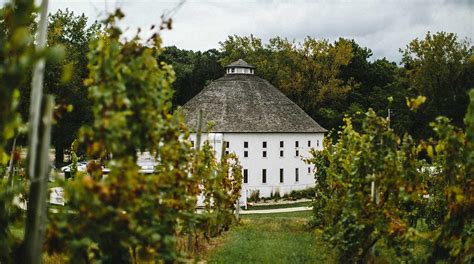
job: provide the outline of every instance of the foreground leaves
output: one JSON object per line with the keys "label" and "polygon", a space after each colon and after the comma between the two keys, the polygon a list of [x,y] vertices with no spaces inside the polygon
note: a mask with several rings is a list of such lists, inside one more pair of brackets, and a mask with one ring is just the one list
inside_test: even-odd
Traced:
{"label": "foreground leaves", "polygon": [[[332,142],[328,136],[323,151],[313,153],[313,158],[308,160],[318,168],[316,192],[317,196],[314,206],[314,215],[312,225],[323,230],[327,241],[333,245],[340,253],[339,263],[349,260],[356,262],[365,262],[374,257],[374,246],[393,248],[398,258],[413,261],[431,262],[442,259],[461,263],[473,261],[474,243],[472,238],[474,203],[474,144],[473,138],[474,124],[473,119],[474,91],[471,91],[471,103],[465,119],[466,131],[453,127],[446,118],[439,117],[432,125],[437,137],[431,140],[417,145],[409,135],[399,138],[389,126],[389,120],[379,117],[371,110],[366,115],[359,130],[354,128],[350,119],[346,118],[342,131],[338,134],[338,142]],[[422,253],[414,251],[422,244],[427,245]]]}
{"label": "foreground leaves", "polygon": [[[53,252],[63,252],[72,260],[80,262],[100,261],[104,263],[125,263],[142,261],[175,263],[185,257],[183,249],[178,246],[177,239],[205,232],[210,229],[217,230],[227,229],[233,221],[234,204],[240,192],[241,168],[235,157],[224,157],[219,164],[209,146],[205,151],[193,150],[189,141],[189,133],[183,125],[183,121],[179,114],[171,114],[172,85],[174,73],[171,67],[156,60],[161,51],[161,39],[156,33],[142,45],[138,36],[129,41],[121,42],[121,30],[115,25],[124,15],[118,10],[105,21],[105,34],[91,43],[88,59],[89,76],[87,82],[94,120],[91,126],[82,128],[79,139],[86,147],[87,155],[90,159],[87,168],[87,174],[78,174],[73,181],[65,184],[68,205],[58,213],[50,216],[51,224],[48,230],[48,251]],[[141,174],[137,165],[137,151],[147,151],[152,154],[155,166],[153,174]],[[196,212],[197,197],[202,191],[211,205],[205,214],[199,216]],[[110,169],[110,173],[103,175],[104,166]]]}

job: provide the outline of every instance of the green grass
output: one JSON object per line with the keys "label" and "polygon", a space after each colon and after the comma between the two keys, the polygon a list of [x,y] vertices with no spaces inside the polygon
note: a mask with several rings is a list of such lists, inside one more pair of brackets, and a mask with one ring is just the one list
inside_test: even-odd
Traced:
{"label": "green grass", "polygon": [[310,231],[305,228],[308,219],[312,212],[300,212],[273,214],[257,215],[245,215],[242,219],[242,223],[238,226],[234,226],[231,230],[223,239],[220,244],[214,251],[209,254],[208,263],[318,263],[329,263],[333,262],[334,257],[331,250],[325,247],[323,242],[319,236]]}
{"label": "green grass", "polygon": [[281,204],[267,205],[249,206],[248,206],[247,210],[260,210],[275,209],[286,208],[299,207],[303,207],[310,206],[312,202],[311,201],[308,201],[304,202],[299,202],[288,204]]}

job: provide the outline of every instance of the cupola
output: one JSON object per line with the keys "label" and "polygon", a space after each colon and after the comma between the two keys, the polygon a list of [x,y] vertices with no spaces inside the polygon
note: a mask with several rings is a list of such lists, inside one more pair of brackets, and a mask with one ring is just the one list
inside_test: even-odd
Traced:
{"label": "cupola", "polygon": [[241,59],[238,60],[234,62],[233,62],[225,67],[226,69],[226,73],[229,74],[248,74],[253,75],[255,67],[249,64],[243,60]]}

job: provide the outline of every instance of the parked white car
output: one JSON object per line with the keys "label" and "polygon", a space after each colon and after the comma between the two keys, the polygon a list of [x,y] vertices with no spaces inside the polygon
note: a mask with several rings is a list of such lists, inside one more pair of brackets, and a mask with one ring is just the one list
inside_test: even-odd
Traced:
{"label": "parked white car", "polygon": [[150,174],[154,173],[155,168],[156,164],[156,162],[152,160],[141,160],[143,161],[138,161],[137,164],[140,168],[139,172],[145,174]]}
{"label": "parked white car", "polygon": [[[140,167],[139,172],[145,174],[150,174],[154,173],[156,162],[152,160],[139,160],[136,164]],[[87,170],[87,161],[82,161],[77,163],[77,170],[82,172],[86,172]],[[64,174],[65,178],[67,179],[71,177],[70,175],[71,165],[73,164],[68,164],[70,165],[65,166],[60,169]],[[110,169],[106,167],[103,167],[102,170],[105,175],[109,173]]]}
{"label": "parked white car", "polygon": [[[70,165],[63,166],[60,170],[64,173],[65,178],[67,179],[71,177],[70,173],[72,164],[68,164]],[[77,163],[77,171],[79,171],[83,172],[87,171],[87,161],[82,161]]]}

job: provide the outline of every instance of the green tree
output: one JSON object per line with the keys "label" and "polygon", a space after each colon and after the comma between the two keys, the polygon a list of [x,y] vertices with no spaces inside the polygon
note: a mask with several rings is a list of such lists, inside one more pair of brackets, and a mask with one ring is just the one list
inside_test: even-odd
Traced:
{"label": "green tree", "polygon": [[50,93],[55,95],[57,103],[64,106],[72,105],[72,111],[63,111],[56,124],[53,128],[52,143],[56,151],[56,163],[62,163],[64,150],[69,147],[76,137],[78,131],[81,126],[92,122],[91,103],[87,96],[87,90],[84,85],[84,81],[88,75],[87,62],[87,54],[89,50],[89,42],[98,36],[99,26],[95,21],[89,27],[86,15],[76,15],[67,9],[64,11],[59,10],[54,14],[50,15],[50,19],[48,32],[48,45],[61,45],[65,47],[66,53],[66,59],[60,64],[48,64],[45,70],[45,89]]}
{"label": "green tree", "polygon": [[456,126],[463,126],[463,119],[468,103],[468,97],[467,93],[470,88],[474,86],[474,72],[473,47],[469,40],[459,40],[457,36],[452,33],[440,32],[433,34],[428,32],[424,39],[416,39],[410,42],[404,50],[400,50],[402,53],[402,60],[408,79],[410,88],[418,93],[427,97],[427,101],[420,111],[415,116],[417,125],[422,128],[413,136],[425,138],[433,134],[429,128],[429,122],[435,117],[441,115],[445,116],[451,119]]}
{"label": "green tree", "polygon": [[[66,54],[64,61],[54,63],[54,62],[47,63],[45,70],[45,82],[44,86],[45,92],[55,95],[57,107],[56,116],[56,123],[53,128],[52,143],[55,148],[56,157],[55,160],[58,165],[63,163],[64,150],[68,148],[76,137],[79,129],[83,124],[90,124],[92,120],[91,107],[91,103],[87,96],[87,90],[84,85],[84,81],[88,74],[87,63],[87,53],[89,49],[88,43],[93,39],[97,37],[101,27],[95,22],[88,26],[88,18],[84,14],[76,15],[67,9],[65,11],[59,10],[55,13],[49,15],[48,36],[48,46],[60,45],[65,48]],[[20,108],[25,119],[28,115],[30,90],[27,86],[23,86],[21,95]]]}
{"label": "green tree", "polygon": [[416,96],[408,88],[406,78],[403,74],[403,70],[397,66],[397,64],[384,58],[371,61],[372,51],[368,48],[362,47],[353,40],[344,40],[350,42],[352,46],[353,56],[349,64],[341,68],[341,75],[344,80],[348,81],[352,79],[356,84],[348,95],[346,100],[338,111],[341,113],[353,116],[353,125],[357,126],[362,122],[355,114],[366,112],[370,107],[380,116],[387,116],[390,110],[391,121],[391,125],[399,135],[408,132],[412,133],[416,126],[413,126],[412,118],[412,114],[406,105],[406,98]]}
{"label": "green tree", "polygon": [[224,72],[223,68],[218,61],[220,58],[220,52],[214,49],[203,52],[197,51],[197,52],[179,49],[174,46],[166,47],[160,55],[158,59],[172,66],[176,74],[176,79],[173,84],[173,88],[175,91],[173,98],[173,105],[177,106],[182,105],[188,101],[203,89],[208,82],[216,79],[222,76]]}

